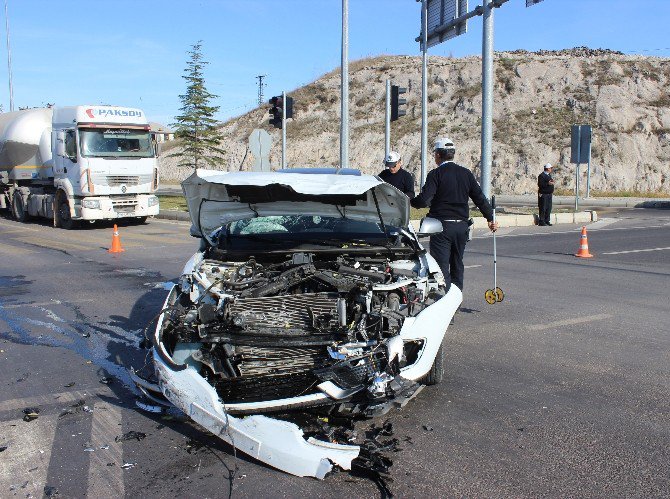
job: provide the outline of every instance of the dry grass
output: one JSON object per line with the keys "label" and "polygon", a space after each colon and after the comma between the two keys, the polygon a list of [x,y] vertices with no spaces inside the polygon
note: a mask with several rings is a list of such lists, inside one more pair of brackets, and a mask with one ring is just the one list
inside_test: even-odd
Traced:
{"label": "dry grass", "polygon": [[188,207],[185,198],[182,196],[159,196],[159,201],[160,209],[165,210],[188,211]]}

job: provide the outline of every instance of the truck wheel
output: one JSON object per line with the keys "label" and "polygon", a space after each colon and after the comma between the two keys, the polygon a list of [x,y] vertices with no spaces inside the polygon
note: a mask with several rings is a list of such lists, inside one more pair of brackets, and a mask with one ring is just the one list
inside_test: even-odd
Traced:
{"label": "truck wheel", "polygon": [[135,224],[140,225],[145,224],[148,218],[147,216],[144,216],[140,217],[136,217],[133,222]]}
{"label": "truck wheel", "polygon": [[12,213],[15,219],[20,222],[26,222],[30,217],[21,191],[17,189],[14,192],[12,198]]}
{"label": "truck wheel", "polygon": [[72,230],[75,226],[75,222],[72,220],[71,215],[69,203],[66,196],[61,194],[57,196],[58,202],[57,201],[56,220],[56,226],[68,230]]}
{"label": "truck wheel", "polygon": [[422,383],[428,385],[434,385],[438,384],[443,380],[444,372],[444,360],[443,345],[440,345],[435,359],[433,365],[430,370],[420,381]]}

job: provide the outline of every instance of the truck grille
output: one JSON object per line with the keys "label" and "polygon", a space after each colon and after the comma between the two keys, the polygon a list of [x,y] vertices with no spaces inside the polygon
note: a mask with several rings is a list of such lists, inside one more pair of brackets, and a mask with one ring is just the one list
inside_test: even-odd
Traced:
{"label": "truck grille", "polygon": [[115,212],[122,213],[130,213],[134,212],[138,203],[136,197],[113,197],[112,200],[112,204]]}
{"label": "truck grille", "polygon": [[112,187],[117,187],[122,185],[131,186],[135,186],[147,183],[151,183],[153,179],[151,174],[144,174],[140,175],[92,175],[92,182],[97,185],[102,185]]}

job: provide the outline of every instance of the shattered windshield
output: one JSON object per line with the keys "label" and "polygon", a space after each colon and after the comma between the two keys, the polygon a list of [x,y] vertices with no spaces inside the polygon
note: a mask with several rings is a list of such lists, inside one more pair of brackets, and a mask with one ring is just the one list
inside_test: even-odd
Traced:
{"label": "shattered windshield", "polygon": [[117,128],[99,129],[80,129],[79,133],[82,155],[86,157],[153,157],[155,154],[150,132],[145,130]]}
{"label": "shattered windshield", "polygon": [[386,237],[379,223],[349,219],[345,218],[314,215],[288,215],[284,216],[265,216],[231,222],[225,229],[225,245],[233,244],[248,240],[261,240],[277,244],[294,244],[328,242],[363,242],[371,244],[382,244],[386,241]]}

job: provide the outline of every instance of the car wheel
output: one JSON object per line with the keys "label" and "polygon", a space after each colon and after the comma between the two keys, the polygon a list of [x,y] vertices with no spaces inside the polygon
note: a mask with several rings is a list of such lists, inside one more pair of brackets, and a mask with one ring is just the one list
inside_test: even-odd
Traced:
{"label": "car wheel", "polygon": [[26,206],[24,200],[24,198],[20,190],[15,190],[13,194],[12,201],[12,213],[15,219],[20,222],[26,222],[30,217]]}
{"label": "car wheel", "polygon": [[56,226],[67,230],[71,230],[76,226],[75,221],[72,220],[71,215],[69,203],[66,196],[61,194],[57,196],[58,202],[57,201],[56,219]]}
{"label": "car wheel", "polygon": [[430,385],[434,385],[438,384],[443,380],[444,372],[444,358],[443,345],[440,345],[436,357],[432,366],[429,372],[420,380],[423,384]]}

